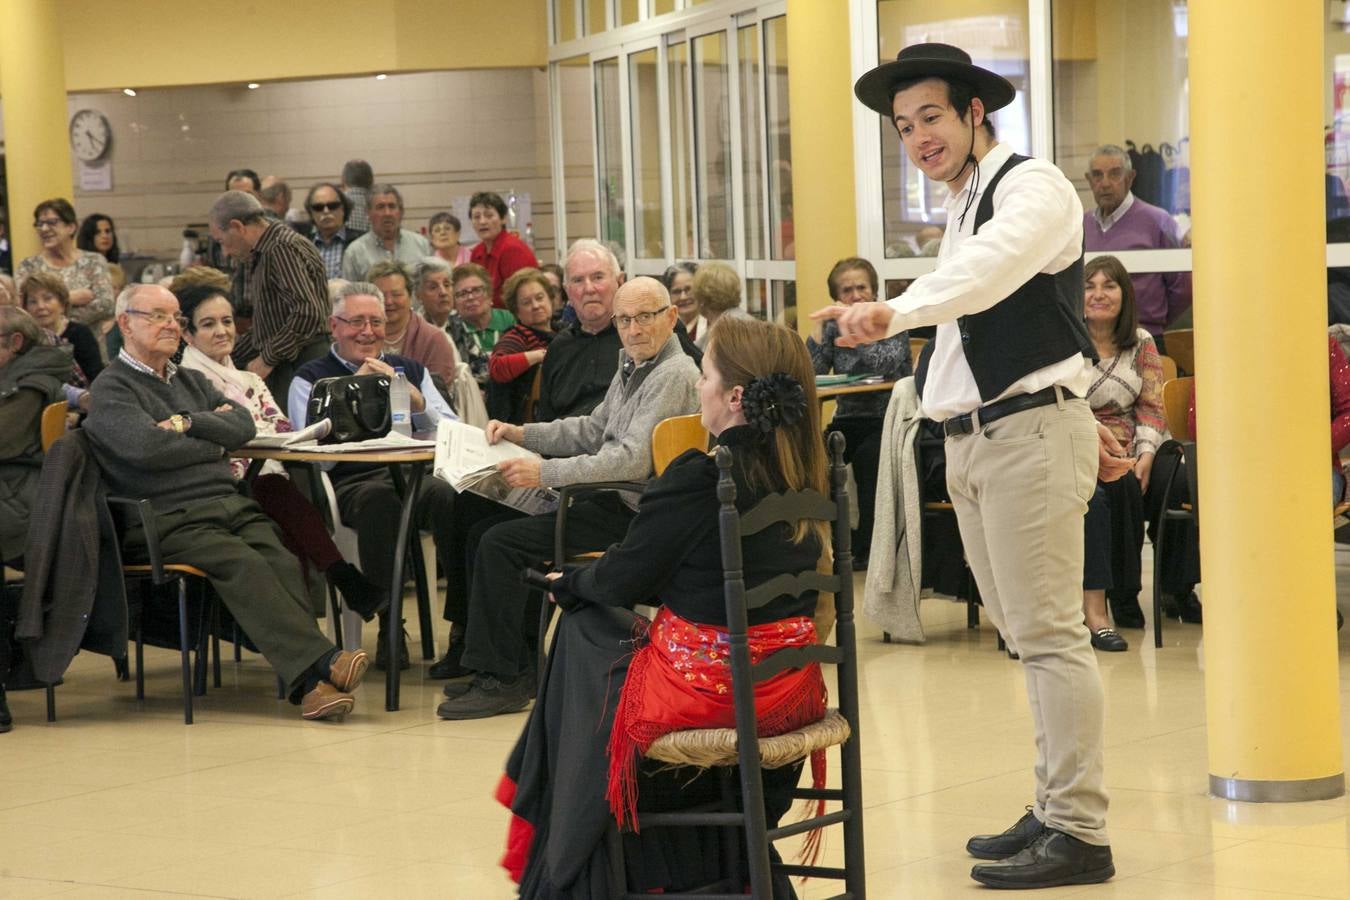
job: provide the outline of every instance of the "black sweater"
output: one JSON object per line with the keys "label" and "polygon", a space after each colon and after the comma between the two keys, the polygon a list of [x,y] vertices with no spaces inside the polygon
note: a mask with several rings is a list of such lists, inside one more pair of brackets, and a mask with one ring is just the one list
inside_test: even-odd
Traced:
{"label": "black sweater", "polygon": [[542,422],[589,414],[603,399],[618,368],[622,344],[617,331],[612,324],[595,334],[588,333],[575,321],[556,336],[550,343],[542,364],[541,391],[535,410],[535,421]]}
{"label": "black sweater", "polygon": [[[661,476],[648,484],[624,541],[613,546],[592,566],[568,568],[564,576],[555,583],[554,592],[563,606],[580,599],[609,606],[661,603],[689,621],[726,627],[716,487],[719,472],[712,456],[692,449],[673,461]],[[812,533],[795,545],[787,525],[771,527],[741,540],[746,588],[752,588],[775,575],[815,569],[821,547]],[[747,425],[724,430],[718,440],[736,454],[737,508],[744,513],[764,496],[746,486],[739,463],[746,454],[760,450],[751,443],[760,440]],[[813,591],[802,598],[780,597],[749,614],[750,625],[814,613],[816,597]]]}

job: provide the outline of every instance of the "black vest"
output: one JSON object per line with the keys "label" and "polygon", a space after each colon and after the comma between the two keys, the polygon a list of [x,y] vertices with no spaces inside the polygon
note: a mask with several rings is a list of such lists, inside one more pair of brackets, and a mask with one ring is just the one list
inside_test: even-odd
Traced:
{"label": "black vest", "polygon": [[[1077,260],[1056,274],[1038,273],[1003,300],[984,311],[957,318],[963,352],[974,376],[982,402],[988,402],[1002,394],[1012,384],[1035,371],[1079,353],[1093,360],[1098,358],[1082,318],[1084,283],[1084,264],[1081,252]],[[974,234],[992,218],[994,191],[1005,174],[1030,158],[1013,154],[988,182],[975,213]],[[916,387],[922,397],[931,352],[924,354],[916,371]]]}

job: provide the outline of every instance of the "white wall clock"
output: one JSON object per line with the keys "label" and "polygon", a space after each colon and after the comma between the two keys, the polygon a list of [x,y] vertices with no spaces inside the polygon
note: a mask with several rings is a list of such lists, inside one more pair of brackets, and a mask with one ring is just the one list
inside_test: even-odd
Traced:
{"label": "white wall clock", "polygon": [[70,145],[73,153],[78,160],[85,162],[93,162],[104,157],[110,149],[112,136],[110,123],[105,115],[95,110],[85,109],[75,113],[70,121],[69,132]]}

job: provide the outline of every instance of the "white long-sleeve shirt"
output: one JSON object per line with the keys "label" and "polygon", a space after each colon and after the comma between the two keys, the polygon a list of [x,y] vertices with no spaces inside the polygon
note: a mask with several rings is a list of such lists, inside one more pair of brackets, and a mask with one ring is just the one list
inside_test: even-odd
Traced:
{"label": "white long-sleeve shirt", "polygon": [[[959,220],[975,180],[973,172],[961,190],[946,199],[947,225],[939,250],[937,269],[916,279],[905,293],[886,302],[897,313],[892,317],[887,336],[916,327],[937,325],[935,343],[926,378],[922,406],[924,415],[938,421],[969,412],[983,405],[976,382],[964,354],[957,318],[987,310],[1014,292],[1038,273],[1059,273],[1082,255],[1082,205],[1071,183],[1055,166],[1034,158],[1008,171],[995,188],[992,217],[974,234],[976,212],[988,183],[1013,153],[1009,146],[997,143],[979,163],[979,185],[963,226]],[[1089,377],[1081,356],[1077,354],[1018,379],[996,399],[1029,393],[1057,384],[1084,397]]]}

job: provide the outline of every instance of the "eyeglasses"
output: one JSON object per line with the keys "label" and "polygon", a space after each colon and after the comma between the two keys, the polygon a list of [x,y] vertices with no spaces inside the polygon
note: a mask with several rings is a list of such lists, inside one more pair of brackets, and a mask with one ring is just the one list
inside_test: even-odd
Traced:
{"label": "eyeglasses", "polygon": [[335,211],[341,208],[343,204],[339,201],[324,203],[315,202],[310,205],[311,210],[317,212],[328,212]]}
{"label": "eyeglasses", "polygon": [[459,300],[465,300],[483,296],[487,293],[487,287],[479,285],[474,287],[454,292],[454,299]]}
{"label": "eyeglasses", "polygon": [[377,331],[385,327],[387,320],[381,317],[357,317],[349,319],[334,315],[333,318],[358,331],[363,331],[368,327]]}
{"label": "eyeglasses", "polygon": [[642,312],[632,316],[622,315],[613,316],[614,325],[620,330],[626,330],[635,322],[642,327],[647,327],[653,324],[658,314],[670,308],[669,303],[655,310]]}
{"label": "eyeglasses", "polygon": [[174,325],[181,329],[186,329],[189,325],[189,320],[181,315],[168,313],[161,310],[145,311],[129,308],[124,311],[129,315],[139,316],[145,319],[148,324],[153,327],[162,328],[170,324]]}
{"label": "eyeglasses", "polygon": [[35,229],[52,228],[60,227],[64,222],[60,218],[56,219],[46,219],[36,220],[34,224]]}

